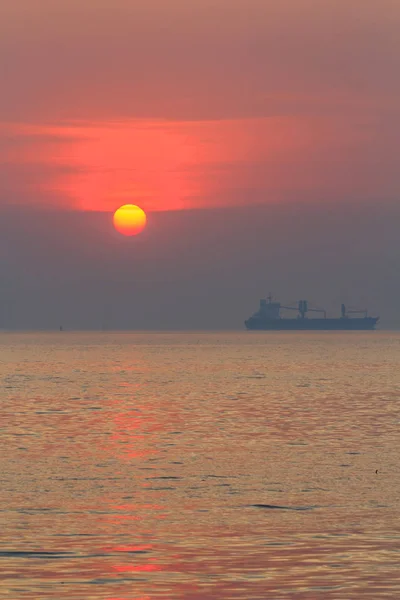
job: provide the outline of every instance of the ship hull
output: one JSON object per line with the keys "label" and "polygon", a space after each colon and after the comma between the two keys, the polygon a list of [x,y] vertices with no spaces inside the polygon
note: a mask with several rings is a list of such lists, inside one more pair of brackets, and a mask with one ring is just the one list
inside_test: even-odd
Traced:
{"label": "ship hull", "polygon": [[275,331],[355,331],[374,330],[377,322],[378,318],[369,317],[361,318],[338,318],[308,319],[304,318],[292,319],[265,319],[252,317],[245,321],[245,325],[248,330]]}

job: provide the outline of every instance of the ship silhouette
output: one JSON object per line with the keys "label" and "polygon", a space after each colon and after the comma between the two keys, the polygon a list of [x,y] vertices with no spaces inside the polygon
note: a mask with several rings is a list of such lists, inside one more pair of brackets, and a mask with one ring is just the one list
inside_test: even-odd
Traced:
{"label": "ship silhouette", "polygon": [[[245,321],[245,325],[248,330],[286,330],[290,331],[307,330],[317,331],[324,330],[374,330],[380,317],[369,317],[367,310],[347,310],[344,304],[341,305],[341,316],[337,318],[328,318],[325,309],[309,308],[307,300],[300,300],[297,306],[283,306],[278,302],[274,302],[270,294],[267,299],[261,299],[259,310]],[[298,311],[298,315],[293,318],[286,318],[281,316],[281,309]],[[319,313],[323,313],[322,317],[307,318],[308,312]],[[361,316],[349,316],[355,314],[359,314]]]}

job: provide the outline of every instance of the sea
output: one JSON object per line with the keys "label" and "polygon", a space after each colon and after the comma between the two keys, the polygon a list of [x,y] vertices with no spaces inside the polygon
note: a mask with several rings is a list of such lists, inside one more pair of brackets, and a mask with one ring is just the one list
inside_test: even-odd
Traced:
{"label": "sea", "polygon": [[400,598],[400,332],[124,332],[60,332],[44,333],[0,333],[0,598],[10,600],[263,600],[268,599],[335,600]]}

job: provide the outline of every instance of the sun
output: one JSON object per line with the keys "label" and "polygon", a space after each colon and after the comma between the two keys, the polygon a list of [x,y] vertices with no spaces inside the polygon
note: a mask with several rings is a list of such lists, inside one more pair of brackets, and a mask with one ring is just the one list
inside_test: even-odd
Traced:
{"label": "sun", "polygon": [[139,207],[136,205],[128,204],[122,206],[115,211],[113,218],[113,223],[116,230],[120,233],[126,236],[133,236],[142,232],[146,225],[147,218],[145,212]]}

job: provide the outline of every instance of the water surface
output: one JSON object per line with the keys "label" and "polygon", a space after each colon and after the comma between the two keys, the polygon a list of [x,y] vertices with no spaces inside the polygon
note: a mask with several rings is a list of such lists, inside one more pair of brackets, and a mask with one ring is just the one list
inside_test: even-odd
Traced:
{"label": "water surface", "polygon": [[400,598],[399,432],[400,420],[400,334],[383,332],[261,333],[62,333],[53,334],[0,334],[0,431],[2,443],[0,462],[0,597],[9,599],[146,600],[160,599],[307,599]]}

